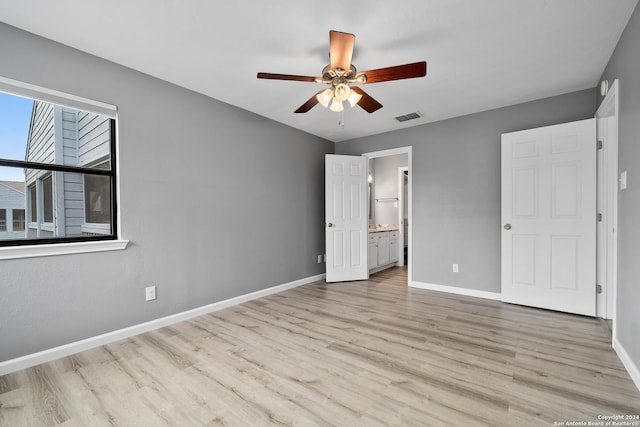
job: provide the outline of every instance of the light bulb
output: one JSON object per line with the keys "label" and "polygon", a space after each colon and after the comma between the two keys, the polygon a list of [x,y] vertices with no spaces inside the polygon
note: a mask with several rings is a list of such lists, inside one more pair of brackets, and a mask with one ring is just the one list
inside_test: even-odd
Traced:
{"label": "light bulb", "polygon": [[344,110],[343,103],[336,98],[334,98],[332,103],[330,107],[330,110],[336,112],[340,112]]}
{"label": "light bulb", "polygon": [[356,105],[357,105],[360,100],[362,97],[362,95],[352,90],[350,95],[347,100],[352,108]]}
{"label": "light bulb", "polygon": [[322,106],[326,108],[329,104],[333,97],[333,93],[332,89],[327,89],[322,92],[316,96],[317,99]]}
{"label": "light bulb", "polygon": [[335,89],[334,94],[335,99],[336,99],[341,102],[347,100],[351,94],[351,90],[346,84],[342,83],[337,85]]}

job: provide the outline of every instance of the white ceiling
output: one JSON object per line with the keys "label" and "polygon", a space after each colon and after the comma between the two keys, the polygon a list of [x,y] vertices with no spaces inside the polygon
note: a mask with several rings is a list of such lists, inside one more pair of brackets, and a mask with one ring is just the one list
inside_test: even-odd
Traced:
{"label": "white ceiling", "polygon": [[[315,2],[296,0],[236,0],[224,2],[208,0],[0,0],[0,20],[9,24],[190,89],[332,141],[346,140],[584,89],[595,87],[638,0],[428,0]],[[312,83],[255,79],[257,71],[318,76],[328,61],[328,32],[333,29],[357,35],[353,63],[360,71],[427,60],[427,77],[367,85],[362,88],[385,106],[371,115],[358,107],[345,110],[345,128],[337,127],[337,114],[318,105],[305,115],[292,113],[323,86]],[[394,117],[419,110],[425,117],[401,124]]]}

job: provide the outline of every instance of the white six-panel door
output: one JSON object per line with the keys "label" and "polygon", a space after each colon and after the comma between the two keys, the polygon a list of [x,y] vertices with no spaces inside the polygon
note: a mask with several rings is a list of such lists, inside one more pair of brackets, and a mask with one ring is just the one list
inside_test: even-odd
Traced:
{"label": "white six-panel door", "polygon": [[326,261],[326,282],[334,282],[356,280],[366,280],[368,276],[367,258],[368,228],[367,199],[367,169],[366,158],[361,156],[326,155],[325,162],[325,193]]}
{"label": "white six-panel door", "polygon": [[510,133],[502,135],[502,301],[579,314],[594,316],[596,305],[596,124],[595,119],[581,121]]}

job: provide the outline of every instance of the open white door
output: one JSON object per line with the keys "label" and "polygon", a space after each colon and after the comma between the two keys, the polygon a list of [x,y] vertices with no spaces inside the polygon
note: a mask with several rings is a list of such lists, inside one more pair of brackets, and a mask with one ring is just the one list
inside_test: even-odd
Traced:
{"label": "open white door", "polygon": [[326,282],[334,282],[356,280],[364,280],[368,279],[367,256],[367,240],[368,226],[367,203],[367,171],[366,158],[361,156],[326,155],[325,162],[325,194],[326,260]]}
{"label": "open white door", "polygon": [[590,316],[595,316],[596,302],[596,124],[595,118],[581,121],[505,134],[502,139],[502,301]]}

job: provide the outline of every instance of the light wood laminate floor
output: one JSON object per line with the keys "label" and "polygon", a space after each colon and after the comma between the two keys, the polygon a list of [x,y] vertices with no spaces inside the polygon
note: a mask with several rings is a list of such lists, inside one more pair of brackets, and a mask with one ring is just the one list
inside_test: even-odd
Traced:
{"label": "light wood laminate floor", "polygon": [[640,414],[640,395],[612,349],[600,320],[406,287],[406,269],[396,268],[376,274],[369,281],[332,284],[317,282],[1,377],[0,382],[0,426],[195,426],[326,425],[349,426],[548,426],[567,421],[597,422],[599,415]]}

